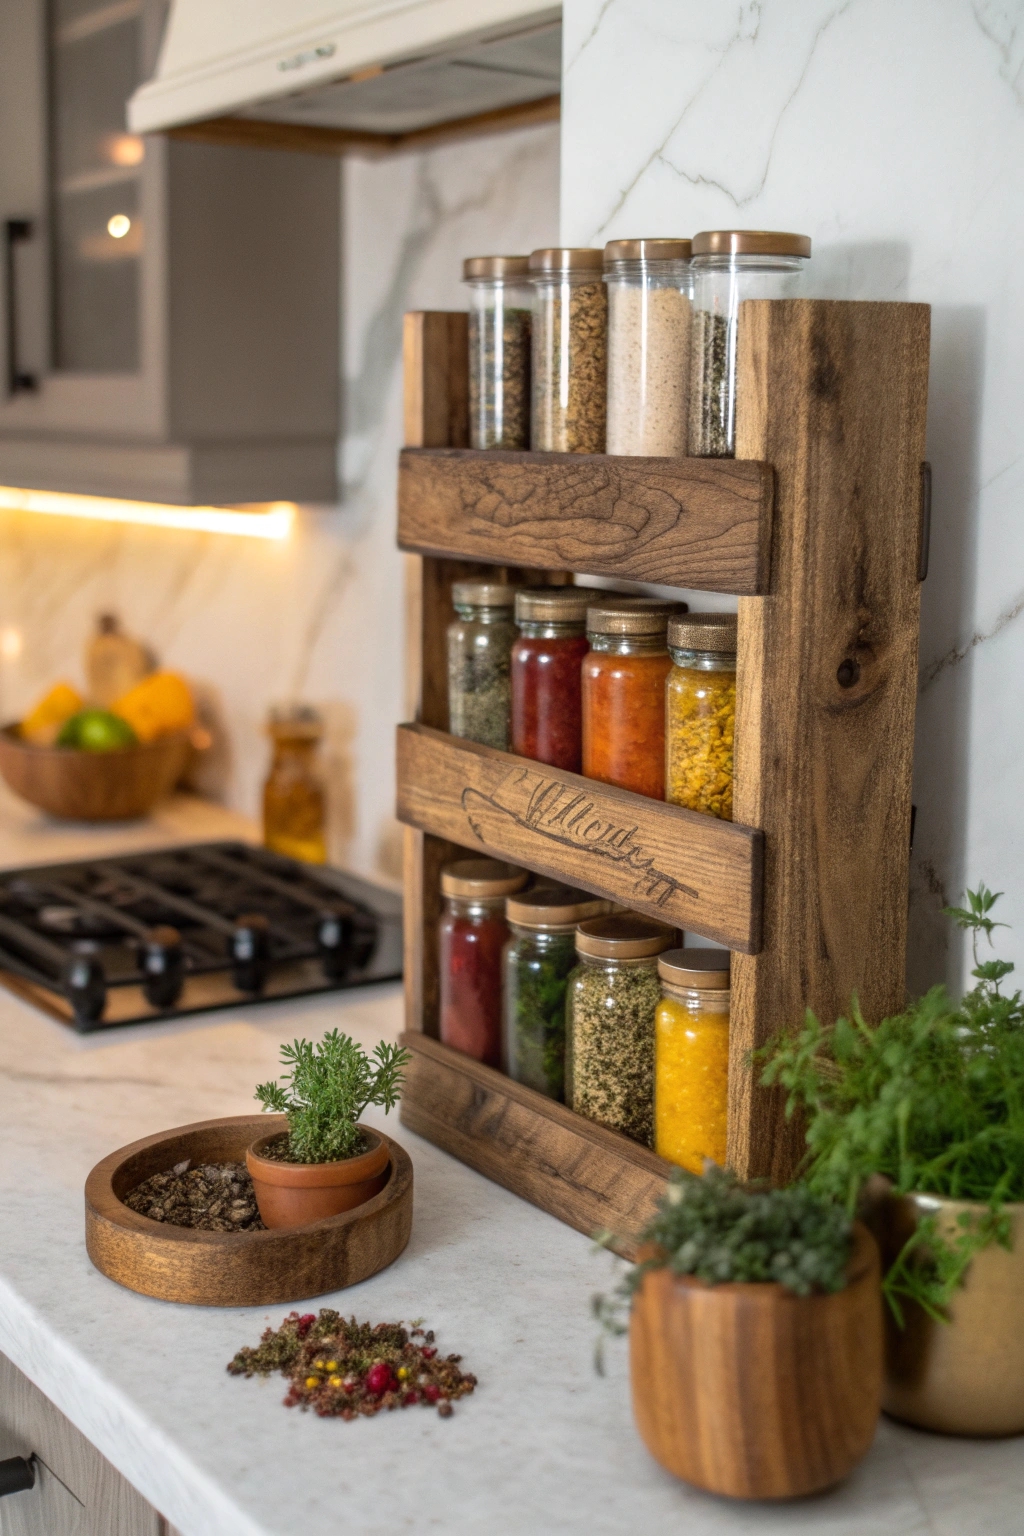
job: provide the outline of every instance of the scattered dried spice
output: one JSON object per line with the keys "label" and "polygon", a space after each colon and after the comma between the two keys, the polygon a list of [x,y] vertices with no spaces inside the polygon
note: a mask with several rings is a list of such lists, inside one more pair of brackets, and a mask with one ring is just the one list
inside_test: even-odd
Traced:
{"label": "scattered dried spice", "polygon": [[507,751],[510,745],[511,694],[511,650],[517,632],[509,615],[506,621],[483,624],[473,621],[457,622],[450,627],[448,663],[450,732],[455,736]]}
{"label": "scattered dried spice", "polygon": [[570,977],[567,1002],[567,1064],[566,1101],[574,1111],[623,1133],[648,1146],[653,1146],[655,1014],[661,990],[654,959],[640,959],[600,963],[582,962]]}
{"label": "scattered dried spice", "polygon": [[150,1219],[171,1225],[209,1231],[224,1232],[265,1230],[258,1211],[251,1179],[245,1167],[239,1163],[207,1164],[192,1168],[187,1158],[167,1172],[151,1176],[125,1196],[123,1202],[129,1209]]}
{"label": "scattered dried spice", "polygon": [[689,453],[696,456],[734,457],[734,381],[730,349],[732,338],[727,317],[696,308],[693,313],[693,332],[691,348],[691,374],[689,412]]}
{"label": "scattered dried spice", "polygon": [[533,327],[532,372],[532,447],[547,451],[603,453],[605,449],[607,346],[607,297],[603,280],[588,282],[539,284]]}
{"label": "scattered dried spice", "polygon": [[526,309],[489,305],[481,310],[471,310],[469,317],[469,394],[471,445],[474,449],[522,450],[529,446],[530,353],[531,315]]}
{"label": "scattered dried spice", "polygon": [[565,1067],[565,1002],[568,979],[576,963],[574,933],[518,932],[508,947],[506,965],[507,1051],[509,1077],[558,1101],[563,1099]]}
{"label": "scattered dried spice", "polygon": [[736,670],[708,670],[677,664],[669,675],[667,687],[667,801],[732,821],[734,735],[736,700]]}
{"label": "scattered dried spice", "polygon": [[278,1329],[266,1328],[257,1348],[242,1347],[227,1367],[229,1374],[246,1376],[284,1374],[290,1383],[283,1405],[314,1410],[320,1417],[339,1417],[349,1420],[387,1410],[414,1406],[435,1407],[442,1417],[451,1417],[453,1401],[474,1391],[478,1379],[460,1370],[461,1355],[439,1356],[433,1330],[424,1331],[421,1325],[357,1323],[354,1317],[348,1320],[332,1309],[323,1308],[318,1315],[290,1313]]}

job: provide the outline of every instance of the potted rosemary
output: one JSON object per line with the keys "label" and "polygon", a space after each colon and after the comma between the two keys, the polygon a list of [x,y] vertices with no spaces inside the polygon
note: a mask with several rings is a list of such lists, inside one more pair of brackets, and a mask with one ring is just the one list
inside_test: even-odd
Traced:
{"label": "potted rosemary", "polygon": [[286,1114],[288,1127],[255,1140],[245,1156],[263,1223],[268,1228],[291,1228],[352,1209],[379,1194],[387,1181],[391,1154],[387,1139],[360,1122],[360,1115],[372,1104],[389,1111],[397,1103],[409,1052],[382,1042],[369,1056],[356,1041],[334,1029],[317,1044],[303,1039],[281,1047],[281,1062],[291,1070],[280,1081],[258,1085],[255,1095],[265,1110]]}
{"label": "potted rosemary", "polygon": [[872,1029],[857,1009],[827,1029],[809,1012],[799,1033],[767,1047],[764,1081],[788,1089],[788,1112],[801,1111],[807,1123],[806,1181],[815,1192],[862,1211],[882,1244],[886,1309],[886,1383],[883,1406],[893,1416],[933,1430],[978,1436],[1024,1432],[1024,1007],[1020,993],[1001,990],[1012,964],[979,955],[979,939],[993,940],[995,895],[983,885],[946,914],[973,935],[975,985],[956,1006],[941,986]]}

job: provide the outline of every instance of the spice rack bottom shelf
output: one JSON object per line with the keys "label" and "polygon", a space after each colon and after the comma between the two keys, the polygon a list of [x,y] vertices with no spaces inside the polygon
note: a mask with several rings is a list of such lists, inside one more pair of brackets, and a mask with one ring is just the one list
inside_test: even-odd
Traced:
{"label": "spice rack bottom shelf", "polygon": [[605,1228],[617,1235],[609,1246],[626,1258],[636,1258],[635,1236],[650,1220],[672,1165],[626,1137],[591,1122],[533,1090],[416,1030],[402,1035],[402,1043],[411,1053],[400,1109],[402,1124],[499,1184],[589,1236]]}

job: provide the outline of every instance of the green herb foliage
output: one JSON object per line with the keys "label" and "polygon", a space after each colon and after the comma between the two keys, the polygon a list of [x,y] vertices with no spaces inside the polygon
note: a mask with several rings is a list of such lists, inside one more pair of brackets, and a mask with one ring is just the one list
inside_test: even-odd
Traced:
{"label": "green herb foliage", "polygon": [[381,1042],[370,1057],[356,1041],[336,1029],[326,1035],[318,1045],[304,1039],[281,1046],[281,1063],[292,1068],[280,1082],[268,1082],[257,1087],[255,1096],[266,1110],[287,1113],[289,1128],[288,1156],[293,1162],[320,1163],[348,1158],[360,1149],[360,1134],[356,1124],[368,1105],[380,1105],[387,1113],[397,1103],[409,1052]]}

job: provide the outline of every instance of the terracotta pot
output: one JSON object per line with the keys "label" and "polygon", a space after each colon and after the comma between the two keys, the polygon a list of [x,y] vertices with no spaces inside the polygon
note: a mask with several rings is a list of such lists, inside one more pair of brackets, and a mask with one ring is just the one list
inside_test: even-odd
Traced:
{"label": "terracotta pot", "polygon": [[878,1250],[867,1228],[856,1223],[847,1287],[834,1294],[800,1297],[773,1283],[729,1283],[714,1286],[664,1269],[648,1272],[634,1301],[630,1329],[630,1361],[634,1415],[644,1443],[661,1465],[683,1480],[714,1493],[748,1499],[778,1499],[813,1493],[842,1480],[865,1455],[874,1437],[881,1402],[883,1367],[883,1331]]}
{"label": "terracotta pot", "polygon": [[261,1218],[268,1229],[294,1228],[350,1210],[371,1199],[383,1189],[388,1179],[390,1156],[386,1141],[370,1128],[360,1125],[359,1129],[371,1144],[368,1151],[348,1159],[318,1164],[297,1164],[272,1159],[261,1155],[266,1146],[280,1135],[278,1131],[254,1141],[246,1152],[246,1165],[252,1179]]}

